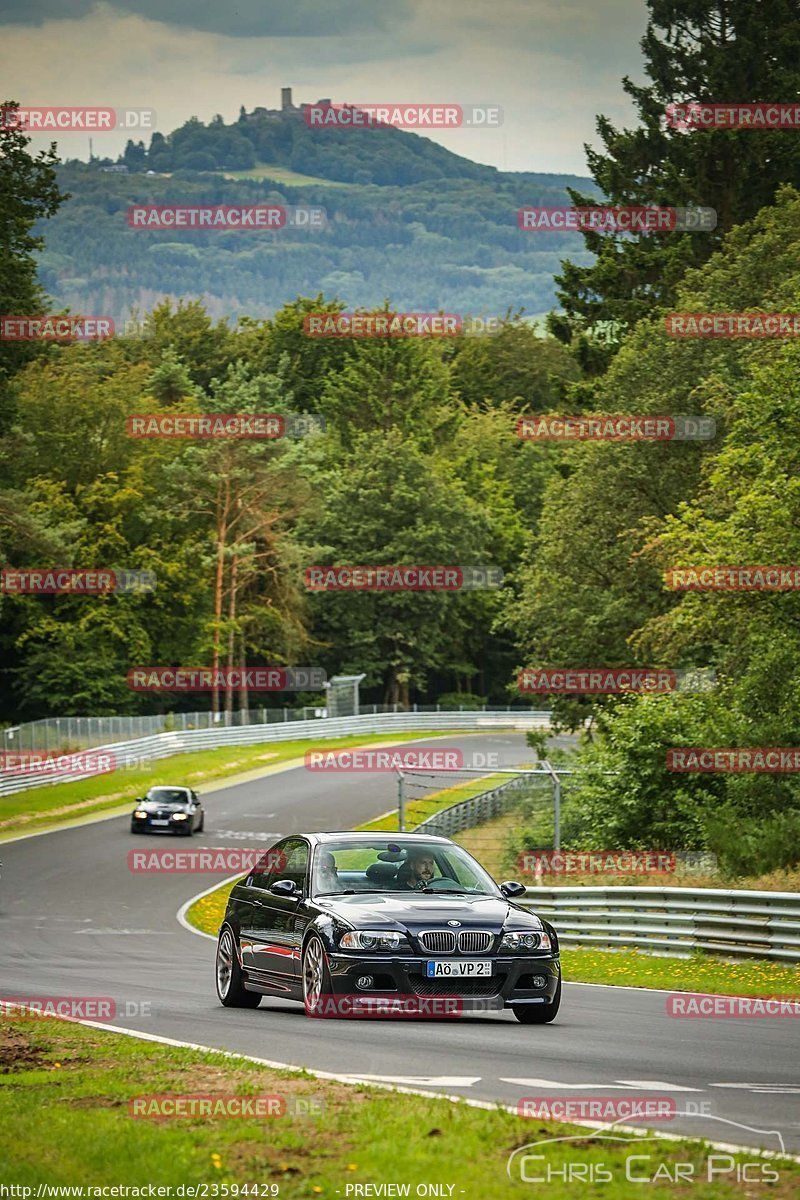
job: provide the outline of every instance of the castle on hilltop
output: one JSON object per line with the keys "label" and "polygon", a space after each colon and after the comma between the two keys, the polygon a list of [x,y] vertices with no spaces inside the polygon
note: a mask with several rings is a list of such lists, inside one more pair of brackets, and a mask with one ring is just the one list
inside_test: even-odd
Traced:
{"label": "castle on hilltop", "polygon": [[[255,107],[251,114],[245,113],[244,117],[247,121],[264,120],[278,120],[287,117],[292,117],[302,119],[304,103],[299,106],[293,104],[291,87],[281,87],[281,109],[268,109],[264,107]],[[316,101],[316,105],[331,105],[331,98],[323,98]]]}

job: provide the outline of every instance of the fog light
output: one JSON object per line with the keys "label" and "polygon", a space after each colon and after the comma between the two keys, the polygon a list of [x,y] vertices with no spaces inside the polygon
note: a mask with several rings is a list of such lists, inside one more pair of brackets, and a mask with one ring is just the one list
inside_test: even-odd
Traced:
{"label": "fog light", "polygon": [[545,988],[546,984],[546,978],[538,975],[533,977],[533,986],[538,989]]}
{"label": "fog light", "polygon": [[364,990],[371,989],[374,985],[374,980],[372,976],[366,975],[357,978],[356,985],[359,989]]}

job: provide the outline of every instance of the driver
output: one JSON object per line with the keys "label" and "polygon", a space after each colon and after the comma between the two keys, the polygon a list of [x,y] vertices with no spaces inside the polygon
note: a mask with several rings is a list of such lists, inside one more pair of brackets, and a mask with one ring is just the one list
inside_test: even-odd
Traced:
{"label": "driver", "polygon": [[427,886],[432,882],[435,872],[435,862],[433,856],[427,852],[416,852],[407,861],[407,869],[405,887],[414,890],[419,890]]}

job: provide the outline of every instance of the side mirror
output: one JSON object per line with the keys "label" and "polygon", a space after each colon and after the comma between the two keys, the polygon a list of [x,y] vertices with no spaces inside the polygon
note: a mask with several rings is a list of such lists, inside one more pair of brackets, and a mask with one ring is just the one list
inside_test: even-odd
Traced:
{"label": "side mirror", "polygon": [[284,879],[279,880],[272,884],[269,890],[274,895],[285,898],[299,898],[300,893],[295,882],[291,880]]}
{"label": "side mirror", "polygon": [[515,881],[505,881],[500,884],[500,890],[505,897],[511,899],[523,896],[527,891],[527,887],[519,882]]}

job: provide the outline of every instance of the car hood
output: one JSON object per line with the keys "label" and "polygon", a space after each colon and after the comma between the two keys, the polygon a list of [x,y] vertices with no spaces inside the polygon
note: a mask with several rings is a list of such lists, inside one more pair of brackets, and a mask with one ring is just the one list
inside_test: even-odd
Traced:
{"label": "car hood", "polygon": [[352,896],[321,896],[316,902],[321,908],[336,915],[346,922],[360,928],[388,926],[395,929],[400,928],[414,932],[429,928],[447,928],[447,921],[458,920],[464,928],[478,928],[498,931],[509,922],[518,928],[543,928],[540,919],[533,913],[501,897],[444,895],[413,893],[408,895],[366,893]]}

